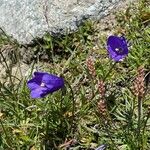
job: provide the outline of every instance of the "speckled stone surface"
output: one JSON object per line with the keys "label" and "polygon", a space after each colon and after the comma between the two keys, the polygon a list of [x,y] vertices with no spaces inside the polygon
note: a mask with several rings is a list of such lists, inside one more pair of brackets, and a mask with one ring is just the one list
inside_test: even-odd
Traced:
{"label": "speckled stone surface", "polygon": [[37,37],[41,37],[47,32],[52,33],[56,33],[65,34],[66,32],[75,31],[80,23],[84,20],[89,18],[94,19],[99,19],[104,16],[108,14],[111,9],[119,2],[124,1],[122,0],[0,0],[0,28],[2,28],[6,33],[7,34],[15,39],[21,44],[27,44],[32,43],[32,40]]}

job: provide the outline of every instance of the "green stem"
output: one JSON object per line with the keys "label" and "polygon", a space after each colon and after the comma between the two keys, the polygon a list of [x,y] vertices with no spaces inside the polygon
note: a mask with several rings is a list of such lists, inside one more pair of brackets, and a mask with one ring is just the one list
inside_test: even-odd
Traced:
{"label": "green stem", "polygon": [[104,128],[110,139],[112,143],[114,148],[116,148],[116,150],[120,150],[119,149],[116,145],[112,138],[112,134],[110,132],[108,126],[108,122],[107,124],[105,118],[102,117],[104,116],[101,117],[104,125]]}
{"label": "green stem", "polygon": [[61,74],[60,72],[59,76],[62,76],[64,73],[66,69],[70,62],[71,62],[78,52],[78,49],[76,49],[80,46],[79,45],[77,46],[76,47],[69,58],[68,59],[63,66],[64,66],[62,69]]}
{"label": "green stem", "polygon": [[5,129],[1,120],[0,118],[0,123],[2,127],[2,128],[7,140],[5,140],[9,143],[6,145],[10,148],[11,148],[10,144],[11,145],[10,143],[11,141]]}
{"label": "green stem", "polygon": [[[5,64],[8,71],[9,78],[10,80],[11,86],[14,87],[14,83],[12,79],[11,72],[11,70],[10,70],[6,60],[1,51],[0,54]],[[13,88],[12,88],[13,92],[15,92]]]}
{"label": "green stem", "polygon": [[103,81],[105,81],[110,74],[112,70],[116,64],[116,61],[111,67],[104,78]]}
{"label": "green stem", "polygon": [[141,142],[140,143],[141,138],[140,137],[141,127],[141,123],[142,109],[142,99],[139,95],[138,97],[138,122],[137,133],[138,145],[138,149],[140,150],[140,144]]}
{"label": "green stem", "polygon": [[147,123],[147,122],[150,117],[150,113],[149,112],[143,126],[143,130],[142,135],[144,135],[145,130]]}
{"label": "green stem", "polygon": [[75,118],[75,102],[74,93],[72,88],[70,84],[66,81],[65,81],[69,87],[71,91],[72,97],[72,106],[73,104],[72,113],[72,123],[73,135],[74,135],[75,130],[73,129],[75,129],[74,125],[76,124],[74,124]]}

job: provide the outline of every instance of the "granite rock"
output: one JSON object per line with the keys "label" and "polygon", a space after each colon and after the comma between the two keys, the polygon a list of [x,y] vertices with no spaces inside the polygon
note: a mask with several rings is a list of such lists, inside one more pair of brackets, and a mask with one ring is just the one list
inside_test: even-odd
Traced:
{"label": "granite rock", "polygon": [[11,36],[15,39],[21,44],[28,44],[32,43],[32,40],[36,38],[41,38],[44,34],[48,32],[51,34],[64,34],[70,32],[75,31],[81,22],[82,22],[86,19],[99,19],[104,16],[106,16],[113,7],[119,2],[124,1],[122,0],[0,0],[0,27],[7,35]]}

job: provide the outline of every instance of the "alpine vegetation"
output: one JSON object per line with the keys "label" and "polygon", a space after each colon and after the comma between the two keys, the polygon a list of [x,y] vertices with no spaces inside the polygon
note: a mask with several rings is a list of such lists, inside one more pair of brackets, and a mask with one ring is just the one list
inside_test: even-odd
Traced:
{"label": "alpine vegetation", "polygon": [[[124,12],[118,12],[112,20],[108,20],[105,26],[101,27],[101,23],[95,21],[87,20],[77,31],[70,34],[54,37],[47,32],[43,39],[39,39],[32,45],[20,45],[11,41],[7,36],[0,36],[0,150],[150,150],[150,54],[150,30],[149,26],[150,22],[149,1],[143,0],[138,4],[136,3],[132,5]],[[26,55],[27,58],[33,55],[27,63],[29,70],[25,68],[23,58],[21,53],[24,48],[24,56],[29,50],[31,55]],[[46,9],[45,5],[35,6],[35,8],[43,8]],[[78,0],[78,2],[81,6],[87,2]],[[67,6],[72,13],[71,6],[76,4],[72,4]],[[22,30],[18,30],[23,40],[25,40],[21,34]],[[88,6],[93,13],[93,7]],[[88,2],[96,6],[91,0]],[[30,22],[29,16],[26,16],[29,22]],[[115,22],[113,27],[111,21]],[[55,9],[59,3],[54,8],[56,11],[60,9]],[[78,8],[73,11],[78,12]],[[66,11],[63,13],[67,16]],[[41,9],[38,9],[39,14]]]}

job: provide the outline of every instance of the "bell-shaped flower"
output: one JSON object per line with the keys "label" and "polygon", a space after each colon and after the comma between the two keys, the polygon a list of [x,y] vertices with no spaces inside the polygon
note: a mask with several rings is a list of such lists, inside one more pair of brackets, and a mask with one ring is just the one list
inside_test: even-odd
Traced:
{"label": "bell-shaped flower", "polygon": [[120,36],[122,37],[113,36],[109,36],[107,42],[107,48],[109,55],[110,58],[117,62],[120,61],[122,61],[128,54],[128,50],[129,52],[127,42],[125,38],[126,37]]}
{"label": "bell-shaped flower", "polygon": [[34,72],[34,77],[30,80],[27,82],[27,85],[31,92],[30,95],[33,98],[42,98],[49,94],[50,93],[52,93],[64,87],[64,82],[63,78],[59,77],[55,75],[50,74],[45,72]]}

